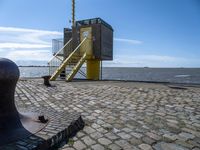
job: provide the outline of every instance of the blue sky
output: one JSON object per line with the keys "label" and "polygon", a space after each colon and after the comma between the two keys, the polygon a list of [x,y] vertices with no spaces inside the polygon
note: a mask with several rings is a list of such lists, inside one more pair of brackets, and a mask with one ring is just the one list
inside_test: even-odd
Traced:
{"label": "blue sky", "polygon": [[[200,67],[200,1],[198,0],[114,0],[76,0],[76,20],[89,18],[100,17],[113,26],[114,30],[114,60],[111,62],[104,62],[105,66],[141,67],[147,66],[152,67]],[[51,56],[51,38],[62,38],[62,34],[63,28],[71,26],[69,22],[71,18],[71,0],[0,0],[0,57],[6,57],[16,61],[17,60],[35,60],[39,61],[43,60],[47,61]]]}

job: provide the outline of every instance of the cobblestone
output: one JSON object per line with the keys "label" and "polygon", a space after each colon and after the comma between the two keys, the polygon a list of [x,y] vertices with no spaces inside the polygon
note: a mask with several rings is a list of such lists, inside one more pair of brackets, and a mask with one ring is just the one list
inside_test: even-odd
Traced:
{"label": "cobblestone", "polygon": [[123,139],[130,139],[131,137],[131,135],[124,133],[126,132],[120,132],[122,133],[118,133],[118,137],[119,136]]}
{"label": "cobblestone", "polygon": [[[65,82],[59,81],[51,82],[52,87],[45,87],[42,80],[38,79],[23,79],[18,82],[15,96],[17,108],[37,107],[50,108],[64,115],[74,112],[81,113],[82,116],[86,124],[85,128],[76,135],[70,143],[60,146],[59,150],[74,150],[85,149],[102,150],[106,149],[121,150],[135,150],[150,150],[153,148],[156,150],[186,150],[191,149],[196,150],[200,149],[200,88],[189,87],[185,90],[177,89],[173,89],[161,84],[157,84],[129,82],[106,81],[92,82],[87,81],[77,82]],[[41,137],[48,139],[51,133],[45,134],[41,133]],[[47,130],[55,129],[54,132],[58,132],[56,126],[52,126]],[[58,126],[61,122],[57,122]],[[64,118],[58,118],[61,120]]]}
{"label": "cobblestone", "polygon": [[179,135],[180,138],[185,140],[194,139],[195,136],[191,134],[183,132],[182,131]]}
{"label": "cobblestone", "polygon": [[90,147],[94,150],[104,150],[104,147],[101,145],[97,144]]}
{"label": "cobblestone", "polygon": [[143,150],[153,150],[151,146],[147,144],[143,144],[139,145],[139,149],[140,148]]}
{"label": "cobblestone", "polygon": [[105,138],[102,138],[98,139],[98,142],[103,145],[108,145],[112,143],[109,139]]}
{"label": "cobblestone", "polygon": [[154,146],[155,150],[190,150],[188,149],[176,144],[170,143],[160,142],[162,143],[159,143]]}
{"label": "cobblestone", "polygon": [[81,150],[86,148],[86,147],[85,143],[84,145],[83,142],[79,141],[76,141],[73,145],[77,150]]}
{"label": "cobblestone", "polygon": [[111,146],[110,144],[108,148],[111,150],[121,150],[121,149],[118,145],[114,144],[111,144]]}
{"label": "cobblestone", "polygon": [[81,139],[83,140],[85,144],[89,145],[89,146],[94,144],[97,143],[88,136],[86,136]]}

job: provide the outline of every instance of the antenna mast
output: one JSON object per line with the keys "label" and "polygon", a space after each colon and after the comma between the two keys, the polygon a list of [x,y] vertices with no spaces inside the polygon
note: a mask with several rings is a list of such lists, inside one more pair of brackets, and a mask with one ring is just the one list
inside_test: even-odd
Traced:
{"label": "antenna mast", "polygon": [[74,28],[75,24],[75,0],[72,0],[72,25]]}

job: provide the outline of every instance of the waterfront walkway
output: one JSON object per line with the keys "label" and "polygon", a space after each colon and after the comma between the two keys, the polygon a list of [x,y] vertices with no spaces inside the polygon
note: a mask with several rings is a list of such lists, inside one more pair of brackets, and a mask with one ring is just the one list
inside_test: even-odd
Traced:
{"label": "waterfront walkway", "polygon": [[139,150],[150,150],[154,149],[159,150],[200,150],[200,88],[173,89],[161,84],[107,81],[91,82],[84,81],[80,82],[70,82],[58,81],[52,82],[53,87],[45,87],[42,80],[36,79],[21,79],[18,83],[15,97],[18,108],[27,108],[33,106],[51,108],[59,112],[79,112],[82,116],[86,124],[84,130],[79,132],[73,139],[70,139],[68,144],[61,145],[59,149],[68,150],[80,150],[85,149],[104,150]]}

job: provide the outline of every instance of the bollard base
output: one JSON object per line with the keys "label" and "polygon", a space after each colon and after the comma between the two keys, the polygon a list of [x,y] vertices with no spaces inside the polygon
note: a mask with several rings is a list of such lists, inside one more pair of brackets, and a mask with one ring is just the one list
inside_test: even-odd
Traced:
{"label": "bollard base", "polygon": [[[26,138],[32,135],[33,134],[35,134],[41,130],[46,126],[48,122],[44,123],[41,122],[38,117],[39,114],[35,113],[27,112],[25,113],[23,113],[19,114],[21,123],[22,124],[18,126],[20,127],[11,128],[7,129],[1,128],[0,131],[0,146],[3,145],[14,142],[15,141],[19,140],[23,138]],[[12,123],[11,121],[10,123]]]}
{"label": "bollard base", "polygon": [[[52,149],[56,147],[59,144],[64,141],[68,142],[68,139],[76,135],[76,133],[84,127],[84,121],[83,121],[81,116],[77,113],[73,113],[69,114],[65,112],[57,112],[53,110],[46,109],[39,113],[42,114],[48,114],[48,119],[49,119],[48,123],[44,124],[40,131],[38,131],[37,132],[38,128],[36,128],[30,132],[24,128],[22,131],[27,134],[22,135],[24,136],[19,136],[18,134],[14,134],[16,139],[6,143],[0,146],[0,149],[23,149],[36,150],[34,149],[41,150]],[[26,129],[30,128],[31,127],[26,125]],[[40,107],[37,111],[41,111]],[[26,112],[26,116],[27,118],[27,114]]]}

